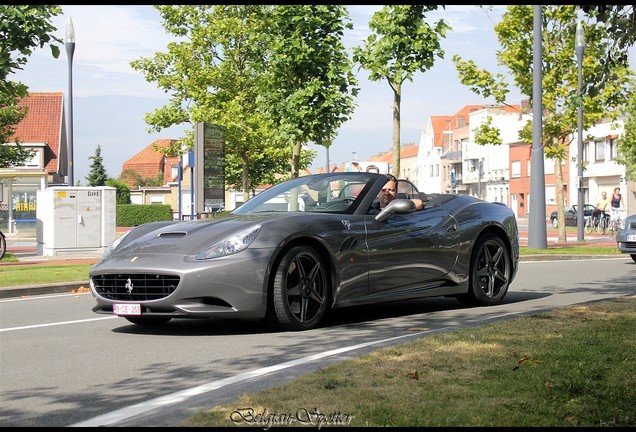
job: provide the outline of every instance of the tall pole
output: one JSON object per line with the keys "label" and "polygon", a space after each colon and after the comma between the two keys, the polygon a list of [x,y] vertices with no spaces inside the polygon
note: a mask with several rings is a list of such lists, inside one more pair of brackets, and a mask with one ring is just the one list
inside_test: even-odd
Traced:
{"label": "tall pole", "polygon": [[533,135],[531,165],[530,213],[528,231],[528,247],[532,249],[547,249],[547,235],[545,201],[545,186],[544,155],[542,143],[542,36],[541,29],[542,14],[541,5],[533,5],[533,16]]}
{"label": "tall pole", "polygon": [[67,124],[68,130],[67,132],[68,172],[67,182],[68,186],[74,186],[74,175],[73,152],[73,95],[72,68],[73,56],[75,48],[75,36],[74,29],[71,17],[69,16],[66,29],[65,44],[68,60],[68,94],[67,98],[68,106]]}
{"label": "tall pole", "polygon": [[582,63],[584,52],[584,33],[581,21],[579,21],[576,30],[576,41],[575,50],[577,58],[578,70],[578,123],[577,127],[578,131],[577,146],[577,166],[578,188],[577,211],[577,241],[584,241],[584,199],[583,176],[583,110],[582,87]]}

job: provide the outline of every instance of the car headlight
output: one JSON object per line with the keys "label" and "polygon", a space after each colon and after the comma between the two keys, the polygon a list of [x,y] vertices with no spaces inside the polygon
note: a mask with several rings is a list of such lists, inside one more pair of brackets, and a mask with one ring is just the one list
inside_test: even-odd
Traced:
{"label": "car headlight", "polygon": [[256,238],[262,227],[260,224],[239,232],[212,245],[210,247],[196,255],[196,259],[201,260],[212,259],[237,253],[246,249]]}
{"label": "car headlight", "polygon": [[117,238],[110,244],[106,250],[102,255],[99,260],[99,262],[105,261],[108,257],[113,251],[124,239],[132,230],[129,230]]}

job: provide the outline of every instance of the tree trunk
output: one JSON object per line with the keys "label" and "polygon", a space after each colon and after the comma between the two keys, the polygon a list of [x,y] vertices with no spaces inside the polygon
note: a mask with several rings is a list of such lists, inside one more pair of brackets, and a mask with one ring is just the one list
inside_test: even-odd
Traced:
{"label": "tree trunk", "polygon": [[300,154],[301,152],[302,142],[299,140],[294,143],[292,154],[292,158],[291,175],[293,179],[299,177]]}
{"label": "tree trunk", "polygon": [[567,242],[567,238],[564,214],[564,197],[563,182],[562,159],[554,159],[555,167],[555,175],[556,183],[555,187],[556,191],[557,214],[558,222],[558,242]]}
{"label": "tree trunk", "polygon": [[392,173],[396,178],[400,178],[400,154],[401,150],[400,135],[400,118],[401,96],[401,84],[390,83],[394,93],[393,110],[393,134],[392,138],[393,144],[393,160]]}
{"label": "tree trunk", "polygon": [[248,157],[245,155],[243,155],[242,160],[242,184],[243,198],[243,202],[246,202],[249,198],[249,188],[248,190],[249,184],[249,166]]}

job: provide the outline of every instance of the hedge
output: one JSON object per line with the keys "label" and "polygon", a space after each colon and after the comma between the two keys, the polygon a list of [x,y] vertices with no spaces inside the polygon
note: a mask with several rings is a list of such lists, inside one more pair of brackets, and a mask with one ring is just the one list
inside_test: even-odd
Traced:
{"label": "hedge", "polygon": [[173,213],[170,205],[164,204],[116,204],[116,226],[123,227],[128,227],[137,226],[145,223],[157,221],[169,221],[173,220]]}

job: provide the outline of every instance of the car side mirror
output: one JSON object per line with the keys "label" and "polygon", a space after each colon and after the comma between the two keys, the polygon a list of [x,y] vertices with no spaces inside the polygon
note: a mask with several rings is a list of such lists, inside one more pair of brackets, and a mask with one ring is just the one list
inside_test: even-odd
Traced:
{"label": "car side mirror", "polygon": [[377,216],[376,214],[375,220],[381,222],[387,219],[394,214],[405,214],[410,213],[416,210],[416,204],[412,200],[408,199],[395,199],[388,204],[384,209],[383,208]]}

